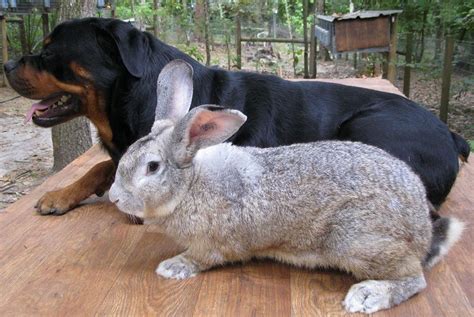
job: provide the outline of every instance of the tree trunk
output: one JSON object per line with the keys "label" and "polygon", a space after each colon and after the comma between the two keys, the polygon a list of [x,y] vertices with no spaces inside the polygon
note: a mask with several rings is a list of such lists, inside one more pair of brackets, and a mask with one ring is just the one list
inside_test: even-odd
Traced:
{"label": "tree trunk", "polygon": [[[320,53],[319,58],[321,58],[325,61],[329,61],[331,59],[329,53],[329,52],[325,47],[320,44],[319,46],[320,50]],[[316,6],[317,14],[324,15],[325,13],[325,0],[317,0]]]}
{"label": "tree trunk", "polygon": [[211,55],[210,54],[210,46],[209,27],[209,0],[204,0],[204,35],[205,39],[206,59],[206,66],[210,66]]}
{"label": "tree trunk", "polygon": [[[288,29],[290,38],[290,40],[293,39],[292,26],[290,18],[289,9],[289,5],[288,0],[285,0],[284,2],[285,8],[285,12]],[[293,60],[293,70],[294,76],[295,78],[297,74],[296,69],[297,61],[295,51],[294,43],[291,43],[292,54]]]}
{"label": "tree trunk", "polygon": [[57,171],[60,170],[69,163],[89,149],[92,145],[91,133],[88,120],[84,117],[80,117],[59,125],[52,128],[52,135],[53,145],[54,161],[53,170]]}
{"label": "tree trunk", "polygon": [[183,8],[183,13],[185,20],[186,18],[185,28],[186,46],[189,46],[191,41],[190,34],[192,33],[191,30],[191,24],[192,26],[191,20],[192,20],[189,13],[188,2],[187,0],[183,0],[182,2]]}
{"label": "tree trunk", "polygon": [[[57,171],[61,169],[77,157],[81,155],[92,146],[92,141],[90,127],[88,120],[84,116],[56,126],[52,127],[52,136],[54,160],[53,170]],[[59,10],[59,22],[74,18],[91,16],[95,16],[96,10],[96,0],[65,0],[61,2]]]}
{"label": "tree trunk", "polygon": [[434,5],[434,11],[433,11],[435,30],[435,47],[434,60],[438,61],[440,60],[441,52],[441,45],[443,33],[443,26],[441,18],[440,5],[437,1]]}
{"label": "tree trunk", "polygon": [[425,31],[427,18],[429,10],[427,9],[425,9],[424,13],[423,11],[422,25],[421,32],[420,47],[419,54],[417,57],[417,63],[420,63],[423,58],[425,46]]}
{"label": "tree trunk", "polygon": [[196,28],[195,27],[194,32],[193,32],[195,36],[197,41],[202,42],[204,37],[205,17],[205,1],[207,0],[196,0],[195,4],[194,13],[194,20]]}
{"label": "tree trunk", "polygon": [[158,37],[159,33],[159,29],[160,23],[158,14],[157,10],[159,9],[160,4],[160,0],[153,0],[153,32],[155,37]]}

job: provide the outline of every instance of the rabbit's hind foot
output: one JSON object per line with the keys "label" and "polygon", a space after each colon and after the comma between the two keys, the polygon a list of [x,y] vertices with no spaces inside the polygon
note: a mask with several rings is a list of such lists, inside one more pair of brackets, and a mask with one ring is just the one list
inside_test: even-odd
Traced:
{"label": "rabbit's hind foot", "polygon": [[180,279],[184,279],[192,277],[198,274],[200,270],[193,262],[185,257],[181,254],[174,257],[161,262],[157,268],[155,272],[159,275],[165,278]]}
{"label": "rabbit's hind foot", "polygon": [[414,277],[409,277],[398,280],[368,280],[352,285],[347,294],[343,303],[343,305],[347,311],[352,313],[359,312],[368,314],[397,305],[406,300],[426,287],[426,282],[424,277],[422,274]]}

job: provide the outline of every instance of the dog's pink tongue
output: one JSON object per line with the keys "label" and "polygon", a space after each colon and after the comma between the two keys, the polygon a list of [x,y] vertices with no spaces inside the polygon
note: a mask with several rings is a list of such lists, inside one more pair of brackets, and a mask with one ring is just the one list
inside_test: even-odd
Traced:
{"label": "dog's pink tongue", "polygon": [[34,103],[30,109],[27,113],[25,118],[24,123],[30,122],[35,111],[40,110],[44,110],[48,108],[49,106],[49,104],[45,104],[42,102],[38,103]]}

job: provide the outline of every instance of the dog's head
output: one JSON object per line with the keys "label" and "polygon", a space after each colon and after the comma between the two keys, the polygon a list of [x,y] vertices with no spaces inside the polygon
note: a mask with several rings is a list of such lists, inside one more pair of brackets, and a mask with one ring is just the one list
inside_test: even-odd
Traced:
{"label": "dog's head", "polygon": [[21,95],[27,98],[41,100],[33,105],[26,118],[43,127],[49,127],[69,120],[78,116],[85,115],[99,128],[102,139],[111,133],[106,114],[107,98],[110,98],[115,80],[122,75],[138,78],[143,76],[148,45],[148,38],[141,32],[128,23],[111,19],[88,18],[84,19],[68,21],[58,25],[44,41],[40,54],[24,56],[17,61],[10,61],[4,66],[7,77],[12,87]]}

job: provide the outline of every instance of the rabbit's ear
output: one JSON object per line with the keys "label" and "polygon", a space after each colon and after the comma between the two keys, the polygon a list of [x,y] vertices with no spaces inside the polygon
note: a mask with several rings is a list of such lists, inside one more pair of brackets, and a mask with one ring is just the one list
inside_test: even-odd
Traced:
{"label": "rabbit's ear", "polygon": [[177,165],[184,166],[190,164],[194,156],[198,150],[207,147],[223,142],[228,139],[239,130],[239,129],[245,122],[247,118],[244,114],[239,111],[211,105],[204,105],[192,109],[177,125],[174,132],[174,155]]}
{"label": "rabbit's ear", "polygon": [[193,93],[193,69],[190,64],[182,60],[177,59],[170,62],[164,67],[159,75],[157,82],[157,102],[155,114],[155,120],[170,119],[175,122],[179,121],[188,112],[191,105]]}

